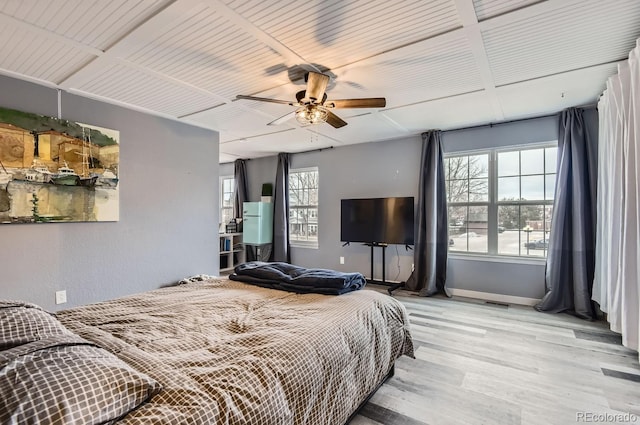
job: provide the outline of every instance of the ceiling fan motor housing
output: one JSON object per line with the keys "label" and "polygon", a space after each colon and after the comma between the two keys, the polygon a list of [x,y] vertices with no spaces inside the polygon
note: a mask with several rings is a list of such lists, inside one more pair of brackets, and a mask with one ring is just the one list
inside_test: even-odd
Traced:
{"label": "ceiling fan motor housing", "polygon": [[296,93],[296,98],[297,102],[301,105],[315,104],[319,104],[321,105],[325,102],[327,98],[327,94],[325,92],[322,97],[322,101],[318,102],[317,99],[313,98],[306,98],[306,90],[302,90]]}

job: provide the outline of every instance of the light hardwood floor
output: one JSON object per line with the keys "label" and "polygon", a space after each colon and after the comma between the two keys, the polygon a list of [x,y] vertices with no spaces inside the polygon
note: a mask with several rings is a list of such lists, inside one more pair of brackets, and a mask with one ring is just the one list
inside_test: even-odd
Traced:
{"label": "light hardwood floor", "polygon": [[377,391],[350,425],[440,425],[475,424],[562,425],[581,423],[640,423],[640,369],[637,352],[623,347],[619,335],[609,331],[606,323],[584,321],[566,314],[549,314],[537,312],[531,307],[499,305],[456,297],[449,299],[443,297],[423,298],[401,290],[393,295],[406,306],[410,318],[416,359],[402,357],[396,363],[395,375]]}

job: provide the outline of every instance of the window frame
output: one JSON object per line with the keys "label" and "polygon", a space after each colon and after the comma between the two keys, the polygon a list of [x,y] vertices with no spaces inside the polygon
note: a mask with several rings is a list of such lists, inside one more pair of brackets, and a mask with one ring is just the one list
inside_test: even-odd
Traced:
{"label": "window frame", "polygon": [[[480,260],[484,259],[492,261],[537,264],[546,261],[548,251],[546,249],[544,255],[540,257],[517,254],[503,254],[498,252],[498,210],[500,205],[508,205],[553,207],[555,200],[498,201],[498,153],[532,150],[547,148],[558,148],[557,140],[543,142],[519,145],[514,145],[474,150],[468,150],[444,153],[443,159],[465,156],[488,155],[488,194],[487,201],[455,202],[451,203],[447,201],[447,216],[451,207],[487,206],[487,252],[454,250],[449,249],[449,257],[454,258]],[[543,176],[546,176],[544,166],[547,165],[543,162]],[[522,177],[522,170],[520,165],[519,170],[519,177]],[[519,246],[523,243],[519,235]],[[449,227],[449,218],[446,223]],[[545,155],[543,161],[547,160]]]}
{"label": "window frame", "polygon": [[[287,197],[288,203],[289,231],[289,242],[291,247],[302,248],[319,249],[319,192],[319,169],[316,165],[311,167],[308,167],[289,169],[289,174],[288,178],[290,179],[292,174],[307,172],[315,172],[317,175],[317,204],[308,204],[301,207],[296,206],[292,207],[290,200],[291,185],[289,180]],[[309,225],[314,225],[316,229],[316,235],[315,240],[303,241],[305,240],[294,240],[291,236],[291,225],[292,211],[300,209],[313,209],[314,205],[316,210],[315,219],[315,223],[306,223]]]}
{"label": "window frame", "polygon": [[[223,221],[224,213],[225,210],[231,210],[230,216],[234,215],[233,214],[233,195],[235,191],[235,177],[232,175],[227,175],[223,176],[220,176],[219,181],[219,224],[225,225],[229,223]],[[227,179],[232,181],[231,202],[231,207],[224,207],[224,183]],[[224,226],[223,228],[226,233],[226,229]]]}

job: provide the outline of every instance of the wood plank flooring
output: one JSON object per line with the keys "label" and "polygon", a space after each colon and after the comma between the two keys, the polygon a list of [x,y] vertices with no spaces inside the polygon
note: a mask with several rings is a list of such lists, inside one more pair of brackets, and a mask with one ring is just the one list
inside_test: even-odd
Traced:
{"label": "wood plank flooring", "polygon": [[[640,367],[638,353],[622,346],[620,336],[610,331],[605,322],[587,322],[568,315],[539,313],[530,307],[501,305],[457,297],[450,299],[443,297],[425,298],[400,290],[393,295],[407,307],[410,318],[417,359],[402,357],[396,363],[396,375],[382,386],[349,425],[455,425],[459,424],[514,425],[563,425],[579,423],[605,423],[640,424]],[[373,286],[377,290],[386,292],[386,288]]]}

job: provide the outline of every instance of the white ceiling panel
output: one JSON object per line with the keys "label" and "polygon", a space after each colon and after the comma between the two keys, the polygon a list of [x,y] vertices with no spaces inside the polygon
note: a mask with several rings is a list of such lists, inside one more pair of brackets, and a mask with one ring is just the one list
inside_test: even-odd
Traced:
{"label": "white ceiling panel", "polygon": [[57,83],[65,77],[95,57],[85,52],[76,49],[54,38],[49,38],[43,34],[27,30],[23,27],[10,23],[0,27],[0,68],[16,73],[25,75],[34,78]]}
{"label": "white ceiling panel", "polygon": [[439,44],[430,43],[426,48],[421,44],[405,47],[388,59],[383,55],[365,62],[366,66],[351,66],[335,71],[339,76],[338,81],[352,81],[363,87],[364,90],[358,91],[351,89],[347,84],[340,86],[344,91],[341,95],[346,96],[366,97],[368,95],[387,97],[387,107],[394,107],[427,100],[480,90],[484,87],[477,69],[477,64],[465,37],[461,35]]}
{"label": "white ceiling panel", "polygon": [[445,130],[491,122],[493,121],[493,114],[486,93],[480,92],[426,102],[382,112],[387,116],[414,134],[430,129],[436,129]]}
{"label": "white ceiling panel", "polygon": [[[640,34],[640,0],[147,0],[87,1],[83,0],[0,0],[0,73],[219,131],[221,143],[220,160],[306,150],[312,148],[399,138],[431,128],[448,129],[554,113],[566,107],[594,103],[618,61],[625,60]],[[294,102],[296,93],[306,88],[304,73],[313,70],[330,76],[326,92],[328,99],[386,97],[385,108],[335,110],[349,125],[337,130],[327,124],[301,128],[294,118],[279,125],[266,125],[296,109],[288,105],[235,99],[240,94]]]}
{"label": "white ceiling panel", "polygon": [[560,111],[568,107],[577,106],[595,105],[598,98],[604,89],[607,78],[617,72],[617,64],[609,64],[600,67],[585,69],[498,88],[497,92],[507,119],[515,119],[535,116]]}
{"label": "white ceiling panel", "polygon": [[184,11],[183,15],[175,17],[170,27],[157,28],[157,33],[145,33],[145,39],[137,42],[137,48],[132,50],[126,59],[137,64],[211,91],[224,98],[233,99],[238,94],[251,94],[277,84],[279,81],[269,82],[265,70],[282,62],[282,58],[267,46],[230,21],[226,17],[204,4],[199,4],[194,7]]}
{"label": "white ceiling panel", "polygon": [[[220,140],[225,141],[248,137],[252,135],[272,132],[282,130],[286,128],[296,127],[294,119],[290,122],[294,125],[283,124],[279,126],[268,126],[267,124],[279,117],[296,109],[289,106],[245,101],[237,101],[230,104],[222,105],[218,107],[189,116],[188,120],[203,126],[217,128],[220,132]],[[258,113],[259,109],[247,109],[256,105],[262,109]]]}
{"label": "white ceiling panel", "polygon": [[278,40],[309,62],[333,68],[365,58],[442,33],[461,26],[454,0],[437,0],[429,1],[415,0],[395,1],[381,0],[359,1],[355,0],[326,2],[322,1],[285,1],[265,2],[261,0],[253,0],[247,1],[233,0],[228,2],[229,6],[247,18],[251,23]]}
{"label": "white ceiling panel", "polygon": [[7,15],[83,44],[101,49],[105,49],[133,28],[170,2],[169,0],[114,0],[106,1],[66,0],[21,0],[0,2],[0,13]]}
{"label": "white ceiling panel", "polygon": [[128,104],[136,105],[149,110],[158,111],[167,115],[179,117],[198,110],[203,110],[219,104],[219,100],[195,90],[191,90],[184,86],[156,77],[149,73],[118,64],[114,64],[103,68],[92,80],[78,87],[79,91],[85,92],[109,99]]}
{"label": "white ceiling panel", "polygon": [[327,124],[323,124],[313,127],[314,131],[317,127],[317,132],[333,139],[337,141],[341,144],[354,144],[388,139],[408,134],[392,122],[382,115],[378,113],[368,113],[348,118],[336,109],[336,114],[347,121],[348,125],[342,128],[336,129]]}
{"label": "white ceiling panel", "polygon": [[484,31],[483,36],[489,61],[494,74],[496,85],[501,85],[559,73],[619,60],[626,57],[640,35],[640,0],[621,0],[613,2],[604,2],[600,0],[586,0],[564,5],[556,9]]}
{"label": "white ceiling panel", "polygon": [[226,153],[221,150],[219,153],[219,163],[227,163],[235,161],[237,159],[242,157],[238,154]]}
{"label": "white ceiling panel", "polygon": [[492,17],[516,10],[546,0],[473,0],[474,6],[478,20],[482,21]]}
{"label": "white ceiling panel", "polygon": [[244,158],[252,158],[276,155],[283,151],[281,148],[284,142],[287,146],[286,152],[300,152],[317,149],[326,148],[338,145],[335,141],[320,134],[307,131],[301,128],[289,129],[259,137],[249,138],[244,140],[221,143],[220,148],[221,156],[228,158],[232,156]]}

